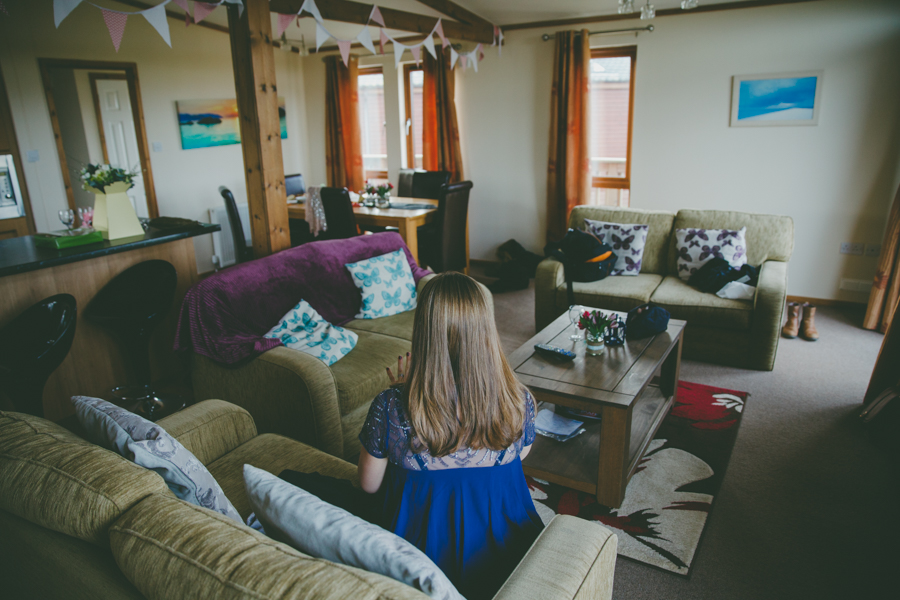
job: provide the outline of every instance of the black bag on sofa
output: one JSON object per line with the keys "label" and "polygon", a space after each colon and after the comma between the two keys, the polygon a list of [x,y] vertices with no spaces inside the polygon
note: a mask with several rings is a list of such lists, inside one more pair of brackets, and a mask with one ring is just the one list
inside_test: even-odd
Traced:
{"label": "black bag on sofa", "polygon": [[611,247],[590,234],[576,229],[569,229],[562,241],[548,243],[544,250],[545,256],[554,258],[563,263],[567,287],[569,305],[575,304],[572,282],[591,282],[601,280],[608,276],[617,258]]}

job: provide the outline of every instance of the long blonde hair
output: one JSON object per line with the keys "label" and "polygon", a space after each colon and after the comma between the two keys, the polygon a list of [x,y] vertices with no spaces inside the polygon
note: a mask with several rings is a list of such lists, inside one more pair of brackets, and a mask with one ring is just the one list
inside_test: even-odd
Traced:
{"label": "long blonde hair", "polygon": [[436,276],[424,286],[418,298],[413,331],[410,370],[403,394],[405,408],[420,443],[429,449],[432,456],[444,456],[462,448],[501,450],[508,447],[522,436],[525,405],[525,388],[515,377],[502,352],[490,302],[478,284],[468,276],[452,272]]}

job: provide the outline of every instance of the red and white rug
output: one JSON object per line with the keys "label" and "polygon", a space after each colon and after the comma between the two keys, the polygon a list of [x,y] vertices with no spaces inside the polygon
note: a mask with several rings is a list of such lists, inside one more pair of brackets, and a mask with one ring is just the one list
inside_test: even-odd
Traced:
{"label": "red and white rug", "polygon": [[614,509],[597,503],[595,496],[528,477],[528,483],[538,513],[546,524],[556,514],[567,514],[599,522],[618,533],[618,554],[680,575],[688,575],[715,496],[719,489],[734,445],[748,393],[680,381],[676,402],[662,424],[627,488],[622,506]]}

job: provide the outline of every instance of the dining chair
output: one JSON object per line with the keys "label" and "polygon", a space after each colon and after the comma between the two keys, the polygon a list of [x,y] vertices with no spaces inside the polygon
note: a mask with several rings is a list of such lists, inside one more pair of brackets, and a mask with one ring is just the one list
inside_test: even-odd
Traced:
{"label": "dining chair", "polygon": [[441,186],[449,184],[450,174],[448,171],[417,171],[413,173],[411,197],[439,200],[441,195]]}
{"label": "dining chair", "polygon": [[236,263],[242,263],[253,259],[253,254],[252,247],[248,247],[244,233],[244,229],[241,220],[236,201],[231,191],[226,186],[220,186],[219,191],[223,198],[225,204],[233,240],[233,244]]}
{"label": "dining chair", "polygon": [[467,214],[470,191],[474,185],[470,180],[458,183],[442,185],[438,199],[438,207],[434,222],[418,229],[419,254],[420,264],[436,272],[455,271],[468,272],[467,241]]}
{"label": "dining chair", "polygon": [[285,175],[285,191],[287,196],[292,196],[290,195],[298,196],[306,193],[306,188],[304,179],[302,174]]}
{"label": "dining chair", "polygon": [[397,196],[402,197],[413,197],[413,178],[416,171],[415,169],[400,169],[399,174],[397,192]]}
{"label": "dining chair", "polygon": [[359,233],[349,193],[347,188],[321,187],[320,193],[327,229],[318,236],[316,240],[331,239],[343,239],[357,236]]}

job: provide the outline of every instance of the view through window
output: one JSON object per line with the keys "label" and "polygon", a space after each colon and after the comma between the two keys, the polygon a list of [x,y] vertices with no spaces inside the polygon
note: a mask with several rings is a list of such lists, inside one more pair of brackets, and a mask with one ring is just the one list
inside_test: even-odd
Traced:
{"label": "view through window", "polygon": [[593,190],[591,204],[617,206],[629,206],[632,115],[633,109],[633,81],[636,53],[636,46],[593,50],[590,65],[590,148],[591,162],[590,166]]}
{"label": "view through window", "polygon": [[388,176],[384,91],[384,78],[381,66],[360,68],[358,78],[359,112],[364,173],[366,179],[372,181],[387,180]]}
{"label": "view through window", "polygon": [[423,169],[423,97],[424,75],[423,69],[411,64],[404,66],[405,96],[406,113],[407,117],[405,126],[407,153],[407,167]]}

